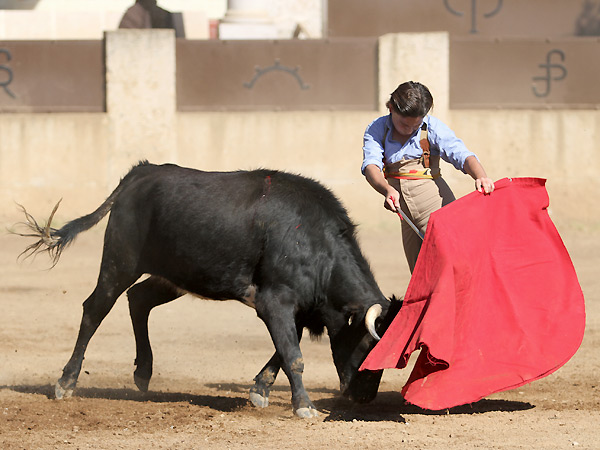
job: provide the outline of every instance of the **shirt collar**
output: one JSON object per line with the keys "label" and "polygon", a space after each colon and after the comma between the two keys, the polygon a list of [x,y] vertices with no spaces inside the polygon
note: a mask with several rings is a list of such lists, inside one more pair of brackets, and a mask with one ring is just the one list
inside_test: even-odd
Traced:
{"label": "shirt collar", "polygon": [[[392,117],[391,119],[391,114],[390,112],[387,116],[385,123],[386,129],[386,135],[390,132],[391,132],[393,128]],[[421,123],[419,127],[411,137],[411,139],[414,135],[419,134],[424,123],[426,123],[428,128],[429,128],[429,124],[427,118],[428,120],[429,115],[426,115]],[[390,135],[390,139],[394,139],[391,137]]]}

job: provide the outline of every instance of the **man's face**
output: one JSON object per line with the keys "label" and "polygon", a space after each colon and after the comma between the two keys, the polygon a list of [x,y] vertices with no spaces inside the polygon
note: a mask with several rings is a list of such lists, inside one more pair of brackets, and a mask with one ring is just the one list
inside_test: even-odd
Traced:
{"label": "man's face", "polygon": [[392,108],[390,109],[392,120],[394,127],[399,134],[403,136],[408,136],[412,135],[415,131],[419,129],[423,121],[423,116],[415,117],[409,117],[403,116],[398,113]]}

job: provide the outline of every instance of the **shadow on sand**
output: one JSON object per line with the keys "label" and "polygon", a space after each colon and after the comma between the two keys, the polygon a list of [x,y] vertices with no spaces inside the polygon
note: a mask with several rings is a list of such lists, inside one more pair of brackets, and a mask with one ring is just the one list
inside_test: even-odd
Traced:
{"label": "shadow on sand", "polygon": [[429,410],[407,403],[399,392],[380,392],[375,400],[368,404],[357,404],[340,397],[328,399],[323,399],[315,403],[319,410],[329,411],[329,415],[324,421],[392,421],[402,423],[406,421],[403,415],[449,415],[472,414],[491,412],[508,412],[528,410],[536,407],[530,403],[497,399],[483,399],[477,402],[437,411]]}
{"label": "shadow on sand", "polygon": [[[443,415],[474,414],[490,412],[508,412],[528,410],[536,407],[530,403],[497,399],[484,399],[477,402],[439,411],[426,410],[407,403],[399,392],[380,392],[374,402],[367,404],[357,404],[339,396],[339,391],[327,388],[306,389],[312,393],[331,394],[329,398],[316,399],[314,403],[320,413],[326,415],[324,421],[391,421],[401,423],[406,422],[405,415]],[[228,395],[200,395],[189,393],[150,391],[146,393],[127,388],[91,388],[77,387],[73,396],[80,398],[135,401],[140,402],[169,403],[185,402],[193,405],[207,407],[220,412],[232,412],[251,404],[247,396],[251,385],[229,383],[215,384],[205,384],[207,388],[220,392],[227,392]],[[54,385],[39,385],[0,386],[0,389],[8,389],[19,393],[43,395],[50,399],[54,399]],[[272,391],[289,391],[289,387],[274,385]]]}
{"label": "shadow on sand", "polygon": [[[190,393],[167,392],[155,391],[141,392],[137,390],[126,388],[91,388],[77,387],[74,392],[73,396],[79,398],[135,401],[140,402],[169,403],[185,402],[197,406],[204,406],[222,412],[230,412],[236,410],[249,404],[248,398],[213,395],[198,395]],[[0,389],[9,389],[17,392],[29,394],[38,394],[43,395],[51,399],[55,399],[54,389],[54,385],[31,385],[9,386],[0,386]]]}

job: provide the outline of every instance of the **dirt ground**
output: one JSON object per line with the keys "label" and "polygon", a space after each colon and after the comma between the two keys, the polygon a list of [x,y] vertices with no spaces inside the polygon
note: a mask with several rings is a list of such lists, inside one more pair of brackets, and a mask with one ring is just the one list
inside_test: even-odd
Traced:
{"label": "dirt ground", "polygon": [[[409,371],[388,370],[384,374],[378,397],[371,404],[356,406],[341,398],[327,338],[318,341],[302,340],[305,365],[304,383],[321,416],[313,420],[296,419],[291,410],[289,384],[283,375],[277,381],[267,409],[258,410],[249,403],[248,392],[253,378],[274,351],[265,327],[250,308],[234,302],[212,302],[186,297],[155,309],[150,318],[150,332],[155,358],[154,376],[147,394],[138,393],[133,381],[134,341],[125,298],[121,297],[90,343],[74,398],[59,401],[53,399],[53,387],[71,353],[81,317],[81,305],[95,285],[100,258],[103,224],[79,237],[53,270],[45,256],[17,264],[16,257],[30,240],[6,234],[0,236],[0,449],[145,449],[308,448],[505,449],[525,448],[530,449],[600,449],[600,304],[600,232],[590,234],[575,230],[561,234],[570,252],[586,298],[588,327],[580,351],[562,368],[550,376],[520,388],[491,396],[477,403],[441,412],[426,411],[404,403],[400,393]],[[398,243],[391,243],[384,235],[361,235],[361,243],[385,295],[402,295],[408,283],[408,272]]]}

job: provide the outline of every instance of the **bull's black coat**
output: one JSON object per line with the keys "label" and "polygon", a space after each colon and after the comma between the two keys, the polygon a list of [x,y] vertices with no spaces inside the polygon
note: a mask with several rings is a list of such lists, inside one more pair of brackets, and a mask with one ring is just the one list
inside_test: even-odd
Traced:
{"label": "bull's black coat", "polygon": [[[88,342],[119,296],[127,289],[137,348],[135,380],[141,389],[147,389],[152,371],[152,355],[148,338],[148,314],[153,307],[175,299],[186,292],[212,299],[235,299],[254,307],[259,317],[265,322],[274,342],[276,353],[256,377],[251,397],[255,404],[266,407],[270,387],[281,366],[290,380],[294,410],[302,417],[317,413],[302,384],[303,361],[298,343],[304,327],[309,328],[313,334],[320,334],[326,328],[330,338],[333,356],[343,392],[358,401],[369,401],[375,396],[381,373],[356,371],[375,342],[362,323],[368,307],[379,303],[387,313],[390,303],[380,291],[356,240],[354,226],[338,199],[318,182],[296,175],[272,170],[225,172],[204,172],[169,164],[158,166],[143,161],[129,172],[110,196],[95,212],[70,222],[60,229],[51,229],[48,249],[58,258],[63,249],[81,232],[90,228],[110,211],[98,283],[94,291],[85,302],[81,327],[73,354],[57,384],[56,391],[59,397],[71,392],[75,386]],[[142,274],[151,274],[150,278],[135,284]]]}

